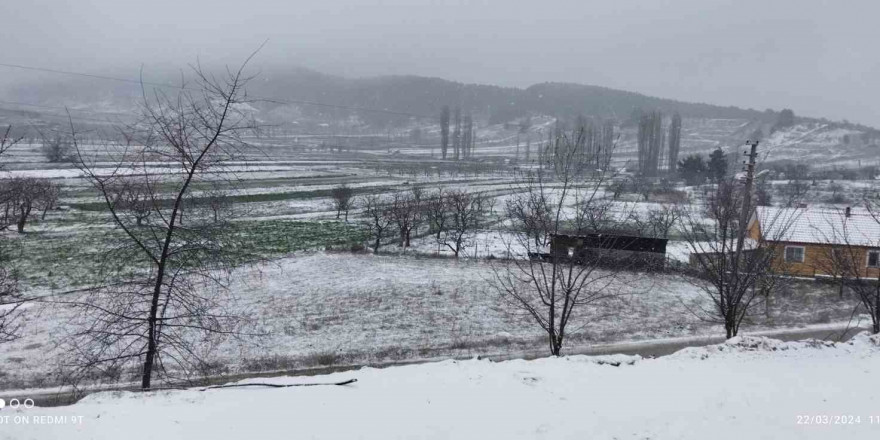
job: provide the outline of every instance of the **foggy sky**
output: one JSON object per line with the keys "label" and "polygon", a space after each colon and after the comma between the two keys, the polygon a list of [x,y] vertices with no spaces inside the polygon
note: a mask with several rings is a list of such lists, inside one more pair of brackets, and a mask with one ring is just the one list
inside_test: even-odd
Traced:
{"label": "foggy sky", "polygon": [[[880,127],[880,58],[877,47],[880,42],[880,3],[876,0],[823,1],[819,0],[690,0],[668,1],[632,0],[508,0],[504,1],[422,0],[356,1],[330,0],[4,0],[0,5],[0,61],[97,73],[113,71],[136,78],[139,67],[180,66],[199,58],[205,61],[235,63],[268,39],[254,66],[298,65],[345,76],[417,74],[461,81],[523,87],[537,82],[560,81],[600,85],[682,100],[761,109],[791,107],[799,114],[849,120]],[[12,71],[0,67],[0,83],[12,77]]]}

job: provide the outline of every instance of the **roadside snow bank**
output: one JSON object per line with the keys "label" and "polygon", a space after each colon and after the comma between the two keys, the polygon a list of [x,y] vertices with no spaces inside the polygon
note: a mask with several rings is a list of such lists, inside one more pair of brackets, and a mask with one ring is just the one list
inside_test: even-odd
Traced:
{"label": "roadside snow bank", "polygon": [[[451,361],[382,369],[370,369],[313,377],[283,377],[245,381],[283,384],[333,382],[354,378],[358,381],[353,385],[279,388],[237,388],[140,393],[100,393],[69,407],[1,410],[0,439],[111,439],[231,439],[244,438],[393,439],[397,438],[442,439],[642,438],[659,439],[727,439],[760,438],[775,439],[876,438],[880,430],[880,389],[875,386],[880,368],[880,338],[862,333],[849,342],[835,344],[818,341],[785,342],[747,336],[709,347],[687,349],[666,357],[649,360],[631,356],[571,357],[494,363],[485,360]],[[15,423],[16,417],[30,419],[30,423]]]}
{"label": "roadside snow bank", "polygon": [[666,357],[670,359],[705,359],[722,353],[730,356],[745,355],[755,352],[777,352],[832,348],[837,349],[838,354],[850,354],[856,352],[870,352],[876,350],[880,347],[880,335],[872,335],[867,332],[862,332],[845,342],[834,342],[825,340],[813,339],[798,341],[782,341],[765,337],[747,336],[736,336],[720,344],[700,347],[688,347]]}

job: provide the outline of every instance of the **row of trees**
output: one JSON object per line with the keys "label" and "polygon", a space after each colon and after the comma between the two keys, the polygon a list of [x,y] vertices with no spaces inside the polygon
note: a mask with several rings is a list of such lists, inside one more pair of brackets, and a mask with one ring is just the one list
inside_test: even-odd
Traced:
{"label": "row of trees", "polygon": [[[472,158],[476,139],[473,119],[472,115],[468,114],[463,116],[460,108],[456,107],[454,111],[454,119],[451,121],[452,115],[449,106],[443,106],[441,110],[440,122],[441,142],[441,158],[446,161],[450,143],[450,139],[453,149],[452,156],[453,160],[467,159]],[[454,123],[454,128],[450,138],[450,124]]]}
{"label": "row of trees", "polygon": [[[44,218],[50,209],[55,208],[59,195],[59,186],[47,179],[28,177],[16,177],[0,181],[0,232],[14,225],[18,233],[24,233],[27,222],[37,217]],[[12,257],[7,240],[3,236],[0,240],[0,343],[7,342],[18,337],[20,328],[19,310],[24,303],[19,287],[18,277],[12,266]],[[0,134],[0,169],[2,169],[9,149],[20,142],[24,138],[12,136],[12,126],[8,126]]]}
{"label": "row of trees", "polygon": [[583,116],[578,116],[576,123],[576,131],[583,131],[583,140],[584,144],[581,153],[582,159],[597,170],[602,168],[605,164],[610,162],[616,140],[613,120],[608,119],[603,121],[589,119]]}
{"label": "row of trees", "polygon": [[[557,120],[557,124],[553,129],[548,131],[546,140],[538,149],[537,165],[540,170],[555,173],[556,169],[570,167],[577,170],[576,180],[606,173],[610,165],[613,153],[616,147],[617,138],[615,137],[613,121],[596,122],[580,116],[576,121],[573,129],[568,130],[565,124]],[[567,161],[574,161],[574,165],[566,165]]]}
{"label": "row of trees", "polygon": [[[14,270],[10,267],[11,257],[7,247],[5,237],[0,237],[0,344],[17,338],[20,327],[18,310],[21,306],[18,280]],[[12,126],[7,126],[6,130],[0,131],[0,170],[7,153],[10,148],[21,141],[22,137],[12,137]],[[5,219],[1,225],[4,229],[9,225]]]}
{"label": "row of trees", "polygon": [[424,194],[420,187],[415,187],[410,191],[399,191],[390,196],[380,195],[366,195],[361,200],[363,222],[371,236],[371,246],[376,254],[384,241],[396,234],[399,241],[399,246],[405,249],[410,247],[412,236],[418,233],[423,226],[428,228],[426,232],[434,238],[438,246],[449,249],[456,258],[469,246],[473,234],[484,225],[493,208],[494,198],[462,190],[446,190],[442,189],[430,194]]}
{"label": "row of trees", "polygon": [[0,180],[0,206],[3,210],[0,220],[0,227],[4,228],[14,225],[19,233],[23,233],[28,221],[38,216],[43,220],[50,209],[55,208],[59,195],[59,186],[47,179],[24,177]]}
{"label": "row of trees", "polygon": [[[641,113],[638,123],[638,170],[640,175],[647,177],[657,177],[662,167],[662,162],[665,158],[667,171],[674,173],[676,169],[680,149],[682,120],[679,114],[674,114],[668,127],[668,131],[664,131],[663,120],[663,114],[658,111],[646,113]],[[666,155],[664,159],[664,146]]]}
{"label": "row of trees", "polygon": [[[0,223],[0,231],[14,224],[18,233],[23,233],[28,221],[38,216],[44,218],[49,210],[55,208],[60,192],[58,185],[47,179],[32,177],[16,177],[0,181]],[[12,137],[12,126],[8,126],[0,134],[0,161],[5,161],[9,149],[23,140],[23,137]],[[50,141],[44,139],[44,145]],[[0,169],[2,169],[2,162],[0,162]]]}

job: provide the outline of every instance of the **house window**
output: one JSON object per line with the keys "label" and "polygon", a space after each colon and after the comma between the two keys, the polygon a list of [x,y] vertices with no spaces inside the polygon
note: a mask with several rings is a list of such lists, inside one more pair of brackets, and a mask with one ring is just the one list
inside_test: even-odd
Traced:
{"label": "house window", "polygon": [[871,250],[873,251],[868,251],[867,256],[867,267],[876,268],[880,267],[880,250]]}
{"label": "house window", "polygon": [[805,248],[801,246],[785,246],[785,262],[792,262],[803,263],[804,261]]}

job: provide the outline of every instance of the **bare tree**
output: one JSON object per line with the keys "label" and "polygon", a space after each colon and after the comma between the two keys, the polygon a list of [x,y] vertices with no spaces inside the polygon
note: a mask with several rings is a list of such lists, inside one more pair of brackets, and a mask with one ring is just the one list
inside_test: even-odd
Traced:
{"label": "bare tree", "polygon": [[633,176],[630,180],[630,185],[633,192],[637,193],[642,196],[643,201],[648,201],[651,195],[656,189],[655,183],[650,179],[644,176]]}
{"label": "bare tree", "polygon": [[28,177],[18,177],[1,182],[0,191],[0,201],[4,209],[2,222],[4,226],[14,223],[18,232],[23,233],[28,220],[34,218],[37,213],[41,213],[41,217],[45,218],[46,213],[55,207],[59,194],[59,189],[57,185],[47,179],[43,179]]}
{"label": "bare tree", "polygon": [[628,207],[615,202],[606,198],[595,198],[581,201],[573,207],[578,210],[578,216],[583,219],[585,231],[591,233],[609,233],[622,232],[621,229],[625,228],[624,221],[629,219],[633,213],[632,207]]}
{"label": "bare tree", "polygon": [[508,198],[505,202],[505,214],[513,229],[525,235],[531,242],[530,247],[537,250],[549,245],[551,226],[553,222],[553,211],[549,198],[550,192],[541,190],[541,180],[537,174],[530,174],[523,175],[518,185],[520,191],[517,196]]}
{"label": "bare tree", "polygon": [[816,228],[824,232],[829,254],[823,259],[819,259],[820,264],[824,264],[825,270],[835,276],[841,284],[841,288],[846,288],[858,298],[861,307],[872,319],[872,333],[880,333],[880,252],[875,251],[880,244],[880,239],[872,234],[877,228],[865,222],[866,218],[880,226],[880,197],[874,192],[868,192],[864,198],[866,212],[853,213],[851,207],[831,214],[832,218],[827,219],[827,228]]}
{"label": "bare tree", "polygon": [[659,208],[651,209],[641,215],[634,211],[630,214],[630,218],[633,222],[641,235],[659,238],[668,238],[670,233],[675,226],[679,223],[681,210],[677,206],[669,204],[663,204]]}
{"label": "bare tree", "polygon": [[449,105],[444,105],[441,110],[440,123],[441,145],[441,155],[443,160],[445,160],[447,156],[449,141],[450,112]]}
{"label": "bare tree", "polygon": [[[781,215],[759,219],[762,233],[748,236],[748,222],[744,222],[742,217],[744,200],[741,188],[735,180],[723,180],[718,184],[715,192],[704,209],[695,208],[690,205],[681,206],[680,212],[682,237],[691,251],[690,264],[685,271],[685,279],[701,290],[710,301],[710,308],[702,307],[692,310],[700,319],[724,325],[727,338],[736,336],[744,320],[748,317],[753,306],[762,299],[767,299],[781,286],[782,278],[778,277],[787,271],[777,260],[779,249],[773,243],[782,239],[792,220],[789,216]],[[752,207],[745,207],[745,212],[753,212]]]}
{"label": "bare tree", "polygon": [[447,205],[447,194],[441,186],[436,193],[430,194],[425,202],[424,213],[425,218],[428,224],[429,232],[434,234],[435,239],[439,240],[441,232],[445,229],[446,223],[448,220]]}
{"label": "bare tree", "polygon": [[233,207],[233,202],[227,191],[219,188],[214,188],[198,197],[201,207],[209,211],[214,223],[220,223]]}
{"label": "bare tree", "polygon": [[378,195],[368,195],[363,197],[362,201],[364,222],[371,235],[373,242],[372,246],[374,253],[378,253],[382,240],[388,236],[394,221],[392,213],[392,209],[384,198]]}
{"label": "bare tree", "polygon": [[8,125],[5,130],[2,131],[2,135],[0,135],[0,157],[4,157],[6,152],[13,146],[18,143],[23,139],[23,136],[15,137],[11,134],[13,129],[12,125]]}
{"label": "bare tree", "polygon": [[71,148],[70,140],[57,133],[52,136],[47,137],[43,137],[41,149],[44,155],[49,162],[54,163],[64,162],[70,160]]}
{"label": "bare tree", "polygon": [[112,184],[108,184],[106,188],[111,197],[118,216],[131,216],[135,221],[136,226],[142,226],[151,216],[156,202],[153,198],[154,194],[152,190],[159,182],[153,182],[146,176],[139,178],[121,178]]}
{"label": "bare tree", "polygon": [[[542,156],[547,170],[527,174],[515,188],[517,195],[507,204],[506,211],[510,217],[514,237],[509,244],[509,252],[519,258],[495,266],[493,287],[499,292],[504,304],[527,317],[546,333],[549,351],[553,355],[561,355],[566,336],[572,331],[572,325],[576,330],[590,323],[590,316],[602,307],[621,300],[627,293],[621,284],[615,282],[624,267],[603,267],[601,252],[574,255],[552,247],[546,254],[546,245],[562,234],[575,235],[587,234],[589,228],[585,214],[592,210],[593,203],[600,201],[599,191],[610,177],[608,161],[596,168],[595,158],[583,156],[587,133],[581,128],[569,133],[559,130],[551,140],[552,145]],[[581,207],[573,211],[567,208],[572,205]]]}
{"label": "bare tree", "polygon": [[393,221],[399,234],[400,244],[404,251],[410,246],[411,242],[412,232],[417,231],[422,219],[422,189],[419,187],[413,187],[411,191],[400,191],[395,193],[392,197],[390,214]]}
{"label": "bare tree", "polygon": [[[100,195],[113,222],[124,238],[116,247],[107,251],[108,263],[123,259],[136,268],[120,281],[115,271],[113,281],[90,290],[80,298],[64,302],[79,310],[77,326],[68,340],[68,348],[74,360],[72,376],[80,378],[90,376],[95,371],[122,371],[140,363],[141,388],[150,390],[154,376],[167,377],[175,371],[187,375],[203,371],[206,363],[204,349],[219,339],[239,335],[247,317],[238,310],[229,310],[230,297],[224,279],[242,257],[230,242],[236,238],[224,233],[224,225],[217,224],[207,215],[191,212],[184,228],[181,218],[185,205],[194,203],[190,189],[199,182],[212,182],[235,173],[223,164],[238,157],[246,145],[242,136],[253,134],[255,127],[247,111],[245,87],[249,79],[244,74],[245,62],[238,70],[228,70],[219,79],[194,66],[195,82],[170,96],[158,91],[152,94],[143,91],[142,119],[136,124],[119,128],[124,141],[108,142],[104,149],[118,163],[109,174],[96,172],[93,158],[86,157],[71,121],[71,137],[76,153],[76,163]],[[146,227],[137,228],[137,217],[127,215],[117,189],[133,176],[149,176],[148,162],[159,158],[177,166],[176,172],[165,174],[161,186],[146,177],[140,183],[147,195],[152,213]]]}
{"label": "bare tree", "polygon": [[461,158],[462,136],[462,116],[460,107],[456,107],[454,111],[454,130],[452,135],[453,151],[453,155],[455,160],[459,160]]}
{"label": "bare tree", "polygon": [[772,193],[771,195],[772,185],[765,178],[757,179],[755,192],[756,202],[756,206],[772,206]]}
{"label": "bare tree", "polygon": [[848,222],[829,222],[831,232],[826,237],[825,254],[815,257],[817,268],[831,276],[839,283],[842,295],[844,288],[854,293],[859,302],[859,308],[863,309],[871,318],[873,334],[880,333],[880,268],[880,255],[872,254],[867,245],[873,247],[880,244],[876,241],[869,243],[860,242],[863,235],[858,231],[854,231],[852,225]]}
{"label": "bare tree", "polygon": [[19,309],[23,303],[18,281],[15,271],[9,267],[10,257],[7,251],[5,243],[0,242],[0,344],[13,340],[18,338],[21,325]]}
{"label": "bare tree", "polygon": [[482,196],[478,194],[473,194],[463,190],[456,190],[446,193],[444,206],[447,211],[448,221],[444,221],[443,225],[437,232],[439,243],[450,249],[457,259],[461,251],[468,246],[470,237],[478,227],[487,209],[488,201]]}
{"label": "bare tree", "polygon": [[809,184],[807,181],[798,179],[792,179],[787,183],[780,186],[780,189],[785,207],[797,207],[806,197],[809,191]]}
{"label": "bare tree", "polygon": [[806,165],[798,164],[786,167],[786,176],[789,179],[787,183],[781,186],[781,192],[785,207],[796,207],[805,199],[809,192],[810,187],[809,176],[809,169]]}
{"label": "bare tree", "polygon": [[353,189],[344,184],[334,187],[331,191],[331,196],[333,200],[336,211],[336,218],[339,219],[341,213],[344,213],[346,223],[348,220],[348,214],[351,207],[354,192]]}
{"label": "bare tree", "polygon": [[673,174],[676,172],[676,164],[677,166],[681,142],[681,134],[682,120],[680,114],[676,112],[673,116],[669,127],[668,144],[668,148],[667,153],[668,157],[667,162],[668,171]]}

